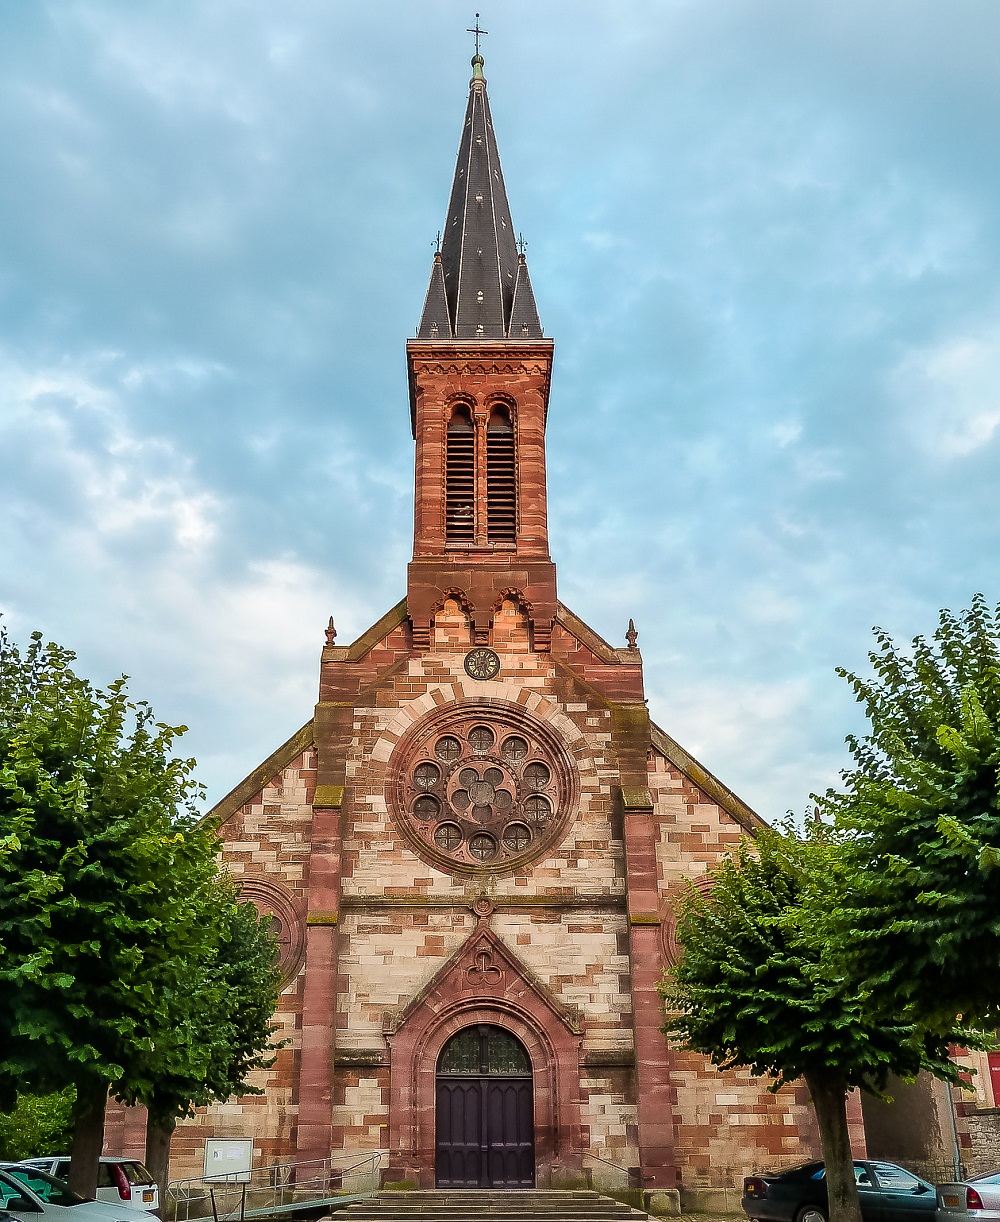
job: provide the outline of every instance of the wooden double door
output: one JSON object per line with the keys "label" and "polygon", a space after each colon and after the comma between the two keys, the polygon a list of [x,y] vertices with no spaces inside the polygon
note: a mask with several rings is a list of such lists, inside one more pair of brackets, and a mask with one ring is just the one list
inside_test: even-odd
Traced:
{"label": "wooden double door", "polygon": [[436,1093],[436,1182],[439,1187],[468,1188],[531,1188],[535,1183],[533,1089],[530,1061],[522,1043],[502,1028],[480,1024],[457,1033],[444,1047],[438,1062]]}

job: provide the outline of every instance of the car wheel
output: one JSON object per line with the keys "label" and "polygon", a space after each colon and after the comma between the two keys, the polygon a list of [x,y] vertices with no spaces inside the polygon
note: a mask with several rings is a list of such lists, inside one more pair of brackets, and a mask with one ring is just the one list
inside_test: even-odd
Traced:
{"label": "car wheel", "polygon": [[808,1205],[801,1208],[796,1215],[795,1222],[828,1222],[827,1212],[822,1207],[814,1205]]}

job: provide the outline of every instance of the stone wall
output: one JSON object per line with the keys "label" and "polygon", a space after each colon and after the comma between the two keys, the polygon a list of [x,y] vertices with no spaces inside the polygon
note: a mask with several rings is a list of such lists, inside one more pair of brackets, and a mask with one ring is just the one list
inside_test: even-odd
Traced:
{"label": "stone wall", "polygon": [[[343,793],[336,844],[340,910],[318,915],[332,935],[330,1136],[334,1149],[347,1154],[386,1147],[400,1070],[390,1049],[396,1027],[464,952],[477,929],[488,928],[511,958],[510,976],[530,982],[541,1014],[545,997],[578,1035],[573,1072],[562,1084],[579,1125],[562,1139],[607,1161],[588,1164],[596,1178],[628,1184],[639,1164],[638,1109],[646,1070],[637,1067],[633,1022],[633,960],[639,946],[654,959],[641,965],[652,979],[674,954],[672,902],[683,879],[698,879],[749,830],[703,787],[661,751],[648,752],[650,868],[661,908],[630,919],[619,766],[615,753],[613,702],[600,693],[601,685],[630,697],[636,681],[617,676],[617,653],[566,614],[552,635],[552,654],[531,649],[528,617],[515,597],[502,599],[495,610],[490,644],[502,654],[501,678],[490,682],[471,680],[461,667],[473,628],[458,595],[444,600],[429,627],[431,651],[408,653],[405,628],[394,619],[384,643],[374,642],[357,664],[367,676],[346,725]],[[393,769],[414,728],[445,710],[476,707],[518,710],[560,741],[575,773],[573,814],[552,845],[513,872],[470,873],[429,863],[392,808]],[[316,753],[307,743],[254,786],[247,782],[225,827],[225,861],[256,901],[293,925],[283,950],[289,977],[277,1016],[289,1044],[260,1081],[267,1094],[207,1109],[177,1129],[174,1175],[199,1175],[205,1137],[253,1135],[261,1162],[296,1160],[295,1126],[302,1094],[316,1085],[299,1081],[303,987],[301,944],[308,901]],[[814,1154],[818,1148],[810,1110],[800,1088],[773,1094],[746,1073],[721,1073],[699,1056],[669,1050],[665,1038],[647,1038],[670,1088],[672,1115],[661,1118],[671,1132],[682,1183],[691,1190],[734,1189],[744,1174]],[[350,689],[345,650],[328,649],[324,699],[343,699]]]}

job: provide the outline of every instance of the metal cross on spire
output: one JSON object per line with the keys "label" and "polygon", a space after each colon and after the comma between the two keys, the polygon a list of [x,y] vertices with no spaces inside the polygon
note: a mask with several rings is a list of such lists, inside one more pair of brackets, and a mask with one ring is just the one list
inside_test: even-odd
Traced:
{"label": "metal cross on spire", "polygon": [[480,56],[480,36],[490,33],[480,28],[479,23],[480,14],[478,12],[475,14],[476,22],[475,27],[467,28],[467,32],[475,33],[475,52],[476,56]]}

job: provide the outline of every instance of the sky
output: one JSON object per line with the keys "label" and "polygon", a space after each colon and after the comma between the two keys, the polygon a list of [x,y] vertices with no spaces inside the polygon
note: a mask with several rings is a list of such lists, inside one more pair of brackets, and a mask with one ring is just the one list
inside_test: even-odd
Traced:
{"label": "sky", "polygon": [[[846,766],[845,735],[864,726],[839,666],[863,671],[875,624],[902,640],[933,630],[940,607],[965,608],[976,591],[1000,602],[1000,160],[998,153],[1000,6],[995,0],[531,0],[481,1],[485,70],[515,228],[523,233],[541,322],[556,344],[548,433],[550,539],[562,600],[614,645],[635,618],[652,718],[768,820],[805,808]],[[215,802],[312,716],[325,622],[334,615],[341,645],[355,638],[403,596],[412,540],[412,461],[404,346],[418,319],[451,182],[468,89],[474,2],[390,0],[371,6],[323,0],[5,0],[0,16],[0,608],[18,641],[35,629],[78,653],[78,670],[103,685],[122,673],[162,720],[190,727],[182,743]]]}

